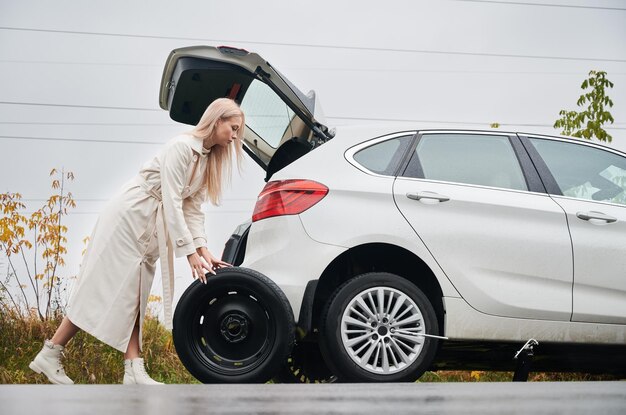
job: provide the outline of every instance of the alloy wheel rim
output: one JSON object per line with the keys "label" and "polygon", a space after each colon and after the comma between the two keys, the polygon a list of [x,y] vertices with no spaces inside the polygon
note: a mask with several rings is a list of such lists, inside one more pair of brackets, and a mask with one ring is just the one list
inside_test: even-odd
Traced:
{"label": "alloy wheel rim", "polygon": [[361,368],[371,373],[387,375],[399,372],[410,366],[419,356],[423,348],[424,337],[419,334],[425,334],[424,319],[421,311],[415,302],[407,295],[401,291],[391,287],[379,286],[364,290],[353,297],[346,307],[342,315],[340,325],[342,345],[352,360]]}

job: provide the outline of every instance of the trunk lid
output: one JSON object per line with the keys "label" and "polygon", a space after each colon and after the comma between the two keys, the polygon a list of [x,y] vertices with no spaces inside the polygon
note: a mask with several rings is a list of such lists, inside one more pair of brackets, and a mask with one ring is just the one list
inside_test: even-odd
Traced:
{"label": "trunk lid", "polygon": [[238,102],[246,115],[246,133],[243,138],[245,151],[267,172],[266,181],[275,172],[332,137],[322,118],[321,112],[313,90],[305,95],[259,55],[231,47],[194,46],[176,49],[171,52],[166,62],[161,82],[159,102],[161,108],[168,111],[173,120],[195,126],[208,105],[217,98],[228,97]]}

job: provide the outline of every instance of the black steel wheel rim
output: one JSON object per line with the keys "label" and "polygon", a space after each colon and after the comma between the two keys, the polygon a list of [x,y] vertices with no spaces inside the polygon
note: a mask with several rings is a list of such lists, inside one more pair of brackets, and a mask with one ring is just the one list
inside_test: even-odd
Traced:
{"label": "black steel wheel rim", "polygon": [[270,308],[255,296],[248,288],[233,286],[219,290],[213,290],[202,297],[192,318],[193,324],[189,325],[188,335],[193,352],[198,361],[215,372],[224,375],[240,375],[253,370],[263,363],[271,352],[276,336],[276,329],[274,319]]}

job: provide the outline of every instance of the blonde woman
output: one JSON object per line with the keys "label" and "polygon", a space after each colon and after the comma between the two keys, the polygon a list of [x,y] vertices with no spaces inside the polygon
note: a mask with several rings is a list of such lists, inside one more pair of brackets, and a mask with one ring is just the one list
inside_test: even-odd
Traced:
{"label": "blonde woman", "polygon": [[110,202],[98,219],[81,266],[79,275],[68,304],[68,313],[50,340],[45,340],[43,348],[30,364],[30,368],[36,372],[45,374],[50,382],[60,384],[73,384],[72,380],[65,374],[61,361],[61,354],[69,340],[81,329],[114,348],[124,353],[125,363],[124,384],[159,384],[146,373],[143,361],[140,357],[143,321],[147,301],[154,276],[156,261],[159,257],[162,271],[165,325],[171,330],[173,283],[173,256],[179,257],[186,256],[191,268],[191,276],[206,283],[205,272],[216,274],[214,269],[230,265],[217,259],[208,251],[201,205],[207,199],[218,205],[224,178],[230,179],[233,152],[239,164],[242,157],[242,139],[245,123],[244,114],[233,100],[222,98],[211,103],[194,129],[170,140],[156,156],[142,167],[138,175],[124,186],[120,194]]}

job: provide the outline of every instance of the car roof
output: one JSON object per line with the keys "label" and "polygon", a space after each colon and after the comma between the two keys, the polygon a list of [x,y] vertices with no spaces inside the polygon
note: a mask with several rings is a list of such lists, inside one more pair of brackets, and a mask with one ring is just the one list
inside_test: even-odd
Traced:
{"label": "car roof", "polygon": [[511,131],[496,129],[454,128],[414,128],[417,126],[409,123],[397,123],[369,124],[342,126],[335,127],[335,140],[339,139],[346,145],[358,144],[366,141],[384,136],[401,132],[414,133],[464,133],[475,134],[516,135],[534,138],[552,139],[569,141],[601,148],[614,152],[626,155],[626,153],[620,150],[602,143],[597,142],[576,137],[555,134],[555,135],[517,131]]}

